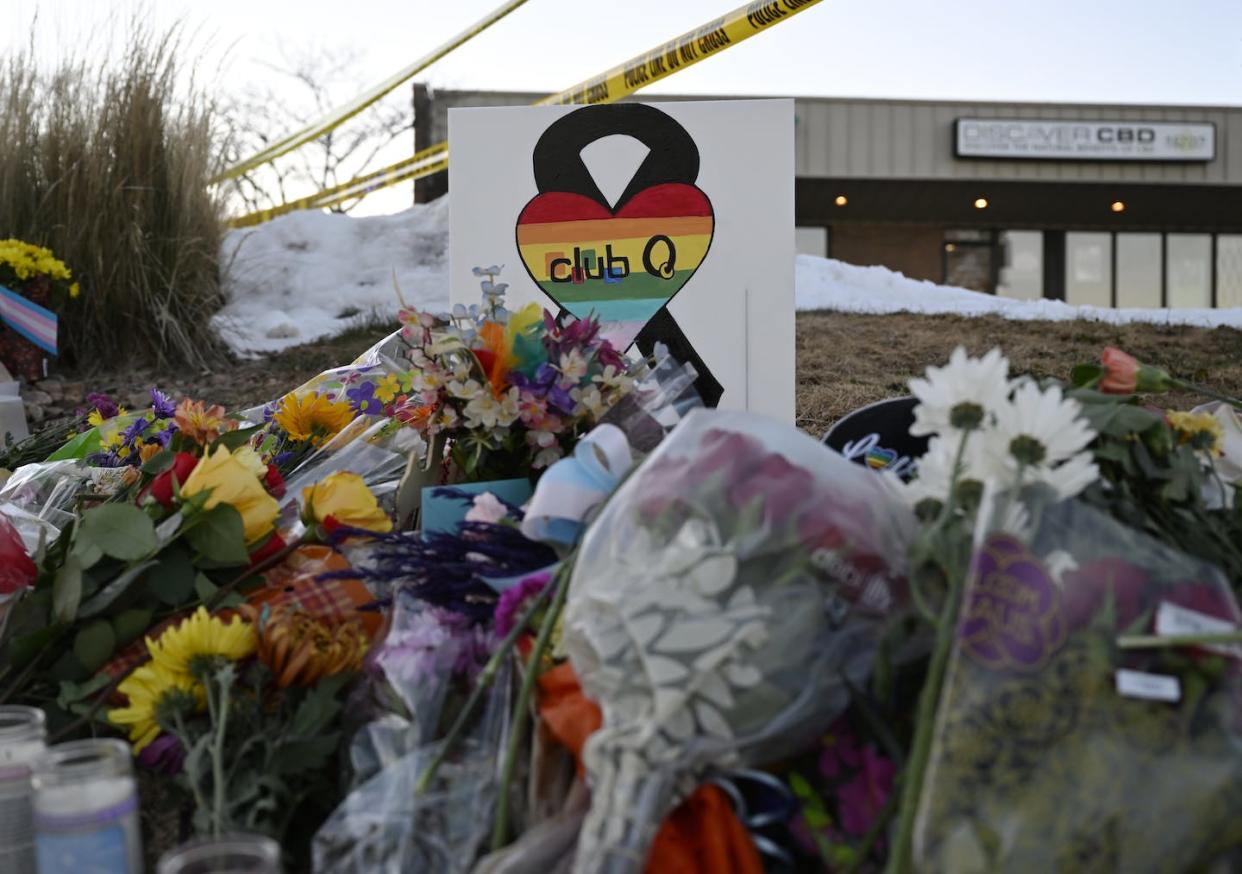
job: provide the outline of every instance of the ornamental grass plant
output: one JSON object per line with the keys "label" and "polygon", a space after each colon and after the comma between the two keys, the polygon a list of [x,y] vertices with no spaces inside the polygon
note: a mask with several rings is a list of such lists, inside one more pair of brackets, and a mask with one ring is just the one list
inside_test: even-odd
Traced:
{"label": "ornamental grass plant", "polygon": [[32,46],[0,61],[0,237],[13,237],[50,248],[73,269],[83,293],[60,313],[61,363],[87,371],[133,364],[204,367],[222,358],[221,347],[209,328],[209,316],[223,304],[218,271],[218,253],[222,231],[220,199],[206,186],[218,153],[213,136],[214,105],[210,96],[188,84],[186,46],[178,28],[158,34],[136,19],[126,27],[124,47],[111,53],[88,44],[61,58],[50,59]]}

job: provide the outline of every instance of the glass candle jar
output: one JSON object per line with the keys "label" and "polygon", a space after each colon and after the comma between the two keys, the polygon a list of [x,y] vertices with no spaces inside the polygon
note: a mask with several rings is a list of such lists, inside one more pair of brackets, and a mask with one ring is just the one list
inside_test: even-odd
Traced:
{"label": "glass candle jar", "polygon": [[231,834],[191,841],[163,855],[158,863],[157,874],[280,874],[280,847],[274,840],[263,836],[248,834]]}
{"label": "glass candle jar", "polygon": [[44,713],[36,708],[20,706],[0,706],[0,871],[16,874],[37,874],[32,807],[31,770],[34,763],[44,752],[46,731]]}
{"label": "glass candle jar", "polygon": [[33,776],[36,843],[39,874],[141,874],[143,869],[138,814],[138,801],[130,745],[117,739],[90,739],[51,746],[35,764]]}

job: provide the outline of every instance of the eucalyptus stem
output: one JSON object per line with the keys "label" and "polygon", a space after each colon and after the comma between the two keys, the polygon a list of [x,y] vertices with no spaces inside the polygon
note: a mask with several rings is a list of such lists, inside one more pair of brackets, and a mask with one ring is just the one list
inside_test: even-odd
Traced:
{"label": "eucalyptus stem", "polygon": [[[230,682],[227,687],[223,682],[219,686],[219,718],[212,750],[213,790],[213,835],[218,836],[224,832],[223,824],[226,782],[224,776],[223,753],[226,734],[230,700],[229,691]],[[218,676],[214,679],[219,680]]]}
{"label": "eucalyptus stem", "polygon": [[439,769],[466,730],[470,719],[487,689],[493,681],[501,665],[508,656],[518,638],[530,624],[535,614],[551,596],[553,586],[544,587],[525,610],[505,638],[500,642],[476,679],[475,686],[444,739],[441,748],[421,776],[414,790],[415,797],[422,795],[431,784]]}
{"label": "eucalyptus stem", "polygon": [[545,591],[556,587],[554,599],[542,622],[534,647],[529,658],[527,668],[514,709],[513,723],[502,769],[498,793],[498,805],[492,835],[492,852],[504,847],[508,831],[510,788],[519,750],[524,739],[525,727],[529,717],[528,708],[535,681],[540,673],[541,662],[551,640],[552,632],[564,607],[569,589],[570,565],[566,564],[561,569],[553,583],[545,587]]}
{"label": "eucalyptus stem", "polygon": [[[955,637],[965,570],[957,560],[955,547],[950,553],[950,566],[946,568],[948,587],[937,624],[936,638],[927,674],[919,699],[916,715],[916,727],[910,757],[902,773],[898,833],[885,870],[890,874],[902,874],[910,870],[912,862],[912,845],[916,811],[923,785],[933,737],[941,690]],[[936,525],[937,532],[946,527],[955,515],[959,480],[969,436],[967,431],[962,437],[955,459],[948,498]]]}

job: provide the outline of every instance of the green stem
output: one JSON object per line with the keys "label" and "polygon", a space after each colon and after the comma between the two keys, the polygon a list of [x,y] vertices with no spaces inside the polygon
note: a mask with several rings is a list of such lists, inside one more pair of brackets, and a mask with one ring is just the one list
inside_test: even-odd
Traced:
{"label": "green stem", "polygon": [[507,839],[509,811],[510,787],[519,751],[524,738],[526,724],[529,718],[528,708],[535,680],[540,673],[543,657],[548,647],[554,627],[564,607],[569,589],[570,565],[562,565],[555,582],[555,598],[542,623],[529,660],[514,710],[513,723],[503,764],[498,793],[498,804],[492,837],[492,852],[502,849]]}
{"label": "green stem", "polygon": [[1185,380],[1175,379],[1174,382],[1178,387],[1198,393],[1210,398],[1226,403],[1238,409],[1242,409],[1242,400],[1237,399],[1217,392],[1211,388],[1191,382]]}
{"label": "green stem", "polygon": [[414,790],[415,797],[423,794],[431,784],[441,766],[466,731],[470,719],[506,658],[514,646],[518,637],[527,629],[537,611],[542,608],[552,593],[553,585],[548,585],[534,598],[510,631],[497,647],[476,679],[475,686],[447,734],[441,748],[421,776]]}
{"label": "green stem", "polygon": [[1117,641],[1118,647],[1124,649],[1169,648],[1187,646],[1201,646],[1242,643],[1242,631],[1234,632],[1210,633],[1194,635],[1131,635],[1119,637]]}
{"label": "green stem", "polygon": [[[904,874],[911,869],[913,836],[917,807],[921,794],[932,743],[941,690],[954,641],[965,573],[953,550],[947,570],[948,589],[937,624],[936,638],[926,678],[919,698],[913,743],[909,760],[902,773],[898,833],[886,869],[889,874]],[[970,432],[964,434],[956,456],[948,499],[936,527],[942,530],[956,514],[957,485]]]}

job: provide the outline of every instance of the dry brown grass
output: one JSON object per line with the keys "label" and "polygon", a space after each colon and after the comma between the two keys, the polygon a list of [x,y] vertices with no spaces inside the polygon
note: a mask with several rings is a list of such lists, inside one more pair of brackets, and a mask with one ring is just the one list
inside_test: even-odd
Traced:
{"label": "dry brown grass", "polygon": [[[1225,328],[1208,329],[1142,324],[1117,326],[1090,322],[1017,322],[994,317],[972,318],[905,314],[867,315],[820,312],[799,314],[797,325],[797,424],[817,436],[848,411],[874,401],[906,393],[906,381],[931,365],[943,363],[959,343],[978,355],[997,345],[1010,357],[1013,372],[1067,379],[1074,364],[1096,360],[1104,345],[1115,345],[1146,361],[1168,368],[1175,375],[1200,381],[1236,396],[1242,393],[1242,331]],[[1190,397],[1170,396],[1163,401],[1174,407],[1198,402]]]}
{"label": "dry brown grass", "polygon": [[0,237],[15,237],[50,248],[71,267],[82,286],[82,296],[61,312],[61,345],[68,363],[91,369],[136,361],[162,365],[205,364],[221,359],[219,342],[209,330],[208,318],[222,303],[217,264],[221,230],[221,206],[206,184],[216,159],[211,102],[204,94],[186,93],[177,75],[187,62],[177,31],[157,36],[136,20],[130,23],[128,44],[119,56],[100,58],[84,45],[81,58],[47,62],[29,49],[0,62]]}

